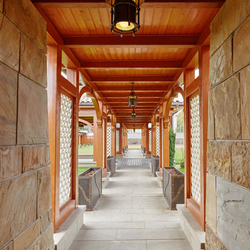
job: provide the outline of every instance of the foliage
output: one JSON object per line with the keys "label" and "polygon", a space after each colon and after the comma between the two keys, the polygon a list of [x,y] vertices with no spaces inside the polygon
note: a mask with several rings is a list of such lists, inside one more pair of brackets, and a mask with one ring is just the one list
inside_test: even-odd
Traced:
{"label": "foliage", "polygon": [[181,169],[178,170],[184,173],[184,149],[182,148],[176,148],[175,151],[176,149],[175,156],[175,160],[176,164],[181,166]]}
{"label": "foliage", "polygon": [[184,152],[183,148],[175,148],[175,155],[174,159],[177,165],[180,165],[183,158],[183,152]]}
{"label": "foliage", "polygon": [[78,175],[79,175],[88,169],[92,167],[78,167]]}
{"label": "foliage", "polygon": [[181,111],[177,114],[177,125],[176,132],[184,132],[184,114],[183,110]]}
{"label": "foliage", "polygon": [[175,143],[176,135],[173,131],[171,127],[170,126],[169,135],[169,165],[170,167],[173,166],[174,162],[175,154]]}
{"label": "foliage", "polygon": [[84,146],[80,146],[82,147],[78,146],[78,154],[80,155],[84,154],[82,155],[86,154],[89,155],[93,155],[93,145],[88,145]]}
{"label": "foliage", "polygon": [[179,170],[180,172],[185,173],[185,171],[184,166],[182,169],[182,166]]}

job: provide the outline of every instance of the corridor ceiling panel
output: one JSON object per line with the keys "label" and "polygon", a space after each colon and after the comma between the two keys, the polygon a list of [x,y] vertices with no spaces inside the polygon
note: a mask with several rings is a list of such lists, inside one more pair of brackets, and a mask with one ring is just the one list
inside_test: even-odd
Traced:
{"label": "corridor ceiling panel", "polygon": [[[145,0],[141,6],[140,21],[141,28],[134,37],[128,36],[121,37],[116,34],[111,34],[110,29],[111,18],[110,7],[104,0],[31,0],[48,23],[48,44],[54,44],[55,41],[74,57],[83,76],[85,84],[93,88],[102,99],[117,116],[117,122],[122,122],[129,124],[151,122],[151,116],[157,109],[172,88],[180,83],[180,79],[186,67],[190,67],[189,62],[199,50],[202,45],[209,45],[209,25],[223,4],[225,0],[174,0],[170,1],[158,0]],[[128,98],[131,88],[131,82],[135,82],[134,87],[135,93],[138,97],[136,109],[137,119],[131,121],[131,113],[132,109],[128,107]]]}

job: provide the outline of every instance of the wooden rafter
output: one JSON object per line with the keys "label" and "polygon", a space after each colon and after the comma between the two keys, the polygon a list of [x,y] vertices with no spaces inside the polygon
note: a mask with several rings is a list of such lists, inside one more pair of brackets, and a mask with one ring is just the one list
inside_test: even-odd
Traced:
{"label": "wooden rafter", "polygon": [[155,83],[160,82],[170,83],[174,81],[173,80],[174,76],[154,76],[151,75],[147,76],[110,76],[106,77],[102,76],[95,76],[91,77],[91,81],[96,82],[151,82]]}
{"label": "wooden rafter", "polygon": [[182,68],[182,61],[152,61],[148,60],[134,61],[128,60],[130,61],[119,61],[115,60],[111,61],[107,61],[103,60],[105,61],[82,61],[80,66],[84,69],[97,68],[154,68],[159,69],[161,68],[178,69]]}
{"label": "wooden rafter", "polygon": [[[156,1],[152,0],[145,0],[145,1],[141,7],[144,8],[154,7],[169,8],[219,8],[224,4],[225,0],[193,0],[189,1],[185,0],[160,0]],[[108,8],[109,6],[106,2],[105,0],[32,0],[33,4],[37,7],[46,8]]]}
{"label": "wooden rafter", "polygon": [[[158,98],[158,99],[162,97],[162,92],[155,92],[152,96],[150,93],[144,92],[136,92],[136,97],[137,95],[138,99],[145,98],[149,98],[147,97],[154,98]],[[103,94],[105,98],[124,98],[128,97],[128,93],[123,93],[117,92],[119,93],[108,92]]]}
{"label": "wooden rafter", "polygon": [[110,36],[83,36],[63,37],[64,43],[67,47],[74,48],[80,47],[81,48],[87,47],[88,48],[99,46],[105,47],[109,48],[111,46],[115,46],[119,48],[126,47],[134,48],[153,47],[160,48],[160,47],[183,48],[194,48],[197,44],[199,36],[189,36],[171,35],[157,36],[143,35],[139,35],[134,37],[128,36],[121,38],[115,34]]}
{"label": "wooden rafter", "polygon": [[[155,85],[151,86],[134,86],[134,90],[136,91],[145,92],[160,92],[168,90],[166,89],[168,88],[164,85]],[[120,86],[99,86],[98,88],[102,93],[109,92],[130,92],[131,90],[131,86],[124,86],[126,87]]]}

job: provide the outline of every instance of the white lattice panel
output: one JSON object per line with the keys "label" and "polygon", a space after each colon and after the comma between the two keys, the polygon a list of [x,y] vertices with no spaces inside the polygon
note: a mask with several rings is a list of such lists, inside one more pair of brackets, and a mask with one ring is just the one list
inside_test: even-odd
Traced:
{"label": "white lattice panel", "polygon": [[60,127],[60,186],[59,205],[61,206],[67,201],[68,201],[71,196],[71,170],[72,154],[72,150],[71,146],[72,142],[72,101],[70,98],[63,94],[61,94],[61,104]]}
{"label": "white lattice panel", "polygon": [[151,153],[151,148],[152,136],[152,132],[150,128],[149,133],[149,150]]}
{"label": "white lattice panel", "polygon": [[191,117],[190,121],[191,129],[191,192],[193,199],[199,203],[200,205],[200,152],[200,120],[199,99],[199,95],[198,95],[191,99],[190,112]]}
{"label": "white lattice panel", "polygon": [[164,165],[163,162],[163,120],[161,120],[161,150],[162,158],[161,156],[162,162],[162,167]]}
{"label": "white lattice panel", "polygon": [[116,152],[119,152],[119,138],[120,140],[119,132],[121,131],[117,130],[116,131]]}
{"label": "white lattice panel", "polygon": [[110,156],[111,156],[111,126],[107,126],[107,157]]}
{"label": "white lattice panel", "polygon": [[159,157],[160,153],[160,130],[159,126],[156,126],[156,155],[158,155]]}
{"label": "white lattice panel", "polygon": [[102,165],[104,169],[105,163],[105,138],[106,124],[104,120],[103,122],[103,127],[102,125],[103,131],[103,158]]}

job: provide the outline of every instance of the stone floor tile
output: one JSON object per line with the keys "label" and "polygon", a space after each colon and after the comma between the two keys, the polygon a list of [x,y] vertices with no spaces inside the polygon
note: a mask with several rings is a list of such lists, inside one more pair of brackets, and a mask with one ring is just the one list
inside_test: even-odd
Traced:
{"label": "stone floor tile", "polygon": [[163,239],[168,240],[177,240],[177,239],[181,240],[186,239],[186,237],[182,229],[118,229],[117,236],[117,240],[159,240]]}
{"label": "stone floor tile", "polygon": [[110,223],[102,222],[96,222],[94,223],[90,222],[86,222],[82,227],[82,229],[86,229],[84,230],[91,229],[116,229],[139,228],[137,229],[146,227],[144,222],[114,222]]}
{"label": "stone floor tile", "polygon": [[188,241],[188,240],[152,240],[148,240],[147,243],[147,250],[179,250],[183,249],[188,250],[192,250],[192,248]]}
{"label": "stone floor tile", "polygon": [[144,212],[144,209],[140,209],[132,208],[131,209],[127,208],[128,209],[121,209],[121,213],[128,213],[132,214],[132,213],[136,214],[140,214]]}
{"label": "stone floor tile", "polygon": [[85,218],[84,218],[86,222],[118,222],[123,221],[121,222],[127,221],[131,221],[131,214],[126,214],[118,213],[120,214],[115,213],[111,214],[107,213],[103,213],[87,214],[86,212]]}
{"label": "stone floor tile", "polygon": [[81,229],[75,239],[77,241],[82,241],[91,240],[95,241],[100,240],[115,240],[117,232],[117,230],[109,229],[102,230],[104,229],[89,230]]}
{"label": "stone floor tile", "polygon": [[83,242],[79,241],[75,241],[71,246],[69,249],[70,250],[116,250],[147,250],[146,241],[87,241]]}
{"label": "stone floor tile", "polygon": [[157,229],[158,228],[173,229],[177,229],[181,228],[181,226],[179,222],[145,222],[145,228],[148,229],[153,228]]}
{"label": "stone floor tile", "polygon": [[128,152],[126,158],[118,161],[118,169],[114,176],[110,180],[108,187],[103,190],[103,195],[94,210],[85,213],[85,223],[70,248],[70,250],[80,250],[84,249],[89,250],[124,250],[136,249],[140,250],[165,249],[178,250],[183,248],[190,250],[190,246],[184,233],[180,226],[177,211],[171,211],[155,178],[150,170],[149,165],[150,160],[144,159],[140,151],[135,152]]}

